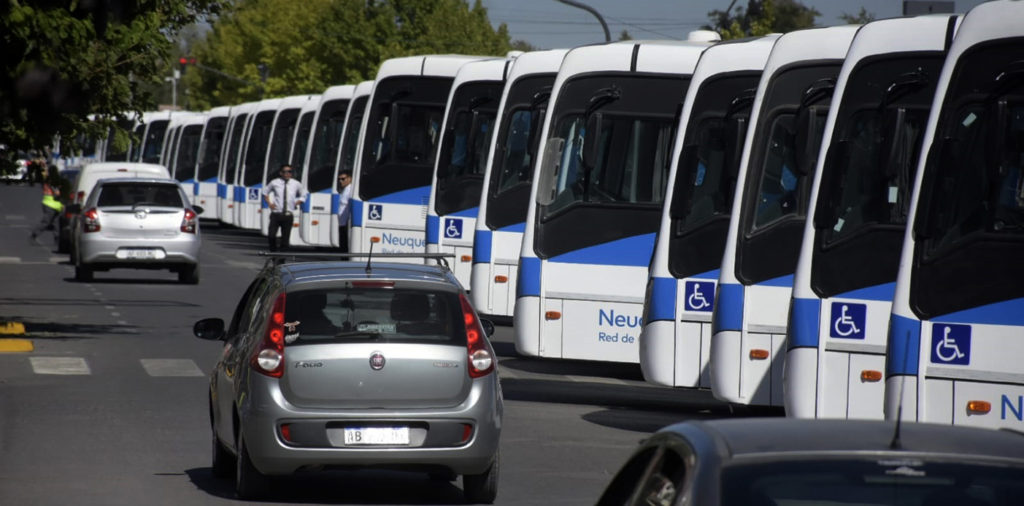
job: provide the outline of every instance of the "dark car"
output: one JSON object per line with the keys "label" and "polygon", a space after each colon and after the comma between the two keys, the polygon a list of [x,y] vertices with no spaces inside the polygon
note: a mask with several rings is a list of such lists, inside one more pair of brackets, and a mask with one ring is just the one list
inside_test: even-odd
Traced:
{"label": "dark car", "polygon": [[211,374],[209,391],[214,473],[225,477],[234,473],[236,493],[243,498],[256,498],[266,493],[266,476],[326,468],[384,468],[422,472],[448,482],[461,475],[467,501],[492,503],[497,493],[499,440],[503,407],[495,354],[487,337],[494,325],[480,319],[448,267],[378,262],[310,261],[280,262],[289,256],[278,255],[260,272],[241,298],[229,325],[217,317],[196,322],[196,337],[224,340],[224,352]]}
{"label": "dark car", "polygon": [[602,505],[708,505],[749,506],[841,505],[874,506],[1007,506],[1024,504],[1024,435],[1015,432],[932,424],[858,420],[804,420],[781,418],[752,418],[680,423],[664,428],[643,442],[616,475],[597,504]]}
{"label": "dark car", "polygon": [[59,172],[60,180],[60,201],[64,207],[58,218],[58,224],[56,232],[57,238],[57,249],[59,253],[69,253],[72,233],[71,228],[71,218],[72,190],[75,181],[80,171],[77,167],[72,169],[64,169]]}

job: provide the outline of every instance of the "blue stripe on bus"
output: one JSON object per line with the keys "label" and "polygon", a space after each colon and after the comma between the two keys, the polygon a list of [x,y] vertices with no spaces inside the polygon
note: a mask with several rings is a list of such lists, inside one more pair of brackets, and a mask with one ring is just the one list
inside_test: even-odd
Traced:
{"label": "blue stripe on bus", "polygon": [[516,289],[516,297],[519,298],[529,296],[540,296],[541,260],[535,257],[521,257],[519,265]]}
{"label": "blue stripe on bus", "polygon": [[646,267],[649,266],[656,233],[650,233],[629,237],[572,251],[568,253],[553,257],[548,261],[560,263],[567,263]]}
{"label": "blue stripe on bus", "polygon": [[892,314],[890,318],[886,360],[886,378],[901,375],[917,375],[919,371],[919,364],[921,329],[921,324],[920,320]]}
{"label": "blue stripe on bus", "polygon": [[678,280],[674,278],[654,277],[652,280],[652,288],[649,300],[644,302],[648,305],[647,318],[644,325],[654,321],[675,321],[675,315]]}
{"label": "blue stripe on bus", "polygon": [[808,299],[800,298],[794,298],[791,305],[788,326],[787,350],[804,347],[819,347],[819,334],[821,299],[815,298]]}
{"label": "blue stripe on bus", "polygon": [[227,198],[227,185],[225,184],[218,183],[217,186],[217,196],[222,199]]}
{"label": "blue stripe on bus", "polygon": [[440,216],[428,214],[426,220],[426,238],[427,244],[439,244]]}
{"label": "blue stripe on bus", "polygon": [[[301,210],[305,213],[310,213],[311,211],[311,198],[306,198],[308,199],[303,200],[301,206],[300,204]],[[260,200],[264,200],[266,199],[262,199]]]}
{"label": "blue stripe on bus", "polygon": [[201,182],[208,183],[216,183],[217,181],[217,177],[215,176],[213,177],[206,179],[208,180],[204,180]]}
{"label": "blue stripe on bus", "polygon": [[703,273],[697,274],[690,276],[690,279],[708,280],[712,280],[717,282],[720,277],[720,269],[715,269]]}
{"label": "blue stripe on bus", "polygon": [[469,218],[476,218],[478,215],[479,207],[473,207],[466,209],[449,214],[451,216]]}
{"label": "blue stripe on bus", "polygon": [[712,330],[714,334],[723,331],[742,330],[742,322],[744,299],[744,285],[729,283],[720,283],[718,287],[717,301],[714,305],[714,311],[712,321]]}
{"label": "blue stripe on bus", "polygon": [[491,261],[492,249],[492,232],[488,230],[475,229],[474,233],[473,248],[473,263],[488,263]]}
{"label": "blue stripe on bus", "polygon": [[331,197],[330,210],[331,214],[338,214],[340,210],[340,194],[336,193],[332,193]]}
{"label": "blue stripe on bus", "polygon": [[364,209],[363,202],[355,199],[351,199],[349,204],[351,211],[351,223],[353,227],[363,227],[363,215]]}
{"label": "blue stripe on bus", "polygon": [[427,204],[430,191],[430,186],[423,186],[376,197],[374,197],[370,203],[383,203],[402,204],[423,205]]}
{"label": "blue stripe on bus", "polygon": [[933,318],[931,321],[945,323],[982,324],[1013,326],[1024,326],[1024,298],[1018,298],[968,309]]}
{"label": "blue stripe on bus", "polygon": [[837,298],[844,298],[875,301],[886,301],[891,302],[894,297],[896,282],[888,283],[862,288],[834,296]]}
{"label": "blue stripe on bus", "polygon": [[198,181],[193,183],[193,193],[194,195],[198,195],[200,194],[199,187],[200,189],[200,184]]}
{"label": "blue stripe on bus", "polygon": [[197,182],[194,179],[190,178],[183,181],[181,182],[184,184],[193,184]]}
{"label": "blue stripe on bus", "polygon": [[497,231],[504,232],[510,232],[525,233],[525,222],[522,222],[514,224],[498,229]]}
{"label": "blue stripe on bus", "polygon": [[764,281],[759,283],[755,283],[756,286],[766,286],[783,287],[787,287],[791,288],[793,286],[794,276],[793,274],[786,275]]}

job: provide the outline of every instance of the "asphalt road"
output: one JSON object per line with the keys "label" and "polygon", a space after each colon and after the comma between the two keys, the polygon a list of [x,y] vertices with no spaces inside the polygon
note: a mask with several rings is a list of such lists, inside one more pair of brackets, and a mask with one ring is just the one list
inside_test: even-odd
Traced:
{"label": "asphalt road", "polygon": [[[47,236],[42,246],[29,243],[29,230],[41,215],[39,186],[0,185],[0,321],[23,322],[26,332],[22,337],[32,342],[32,352],[0,352],[0,505],[90,505],[221,504],[234,502],[232,483],[215,479],[210,472],[210,440],[206,403],[207,375],[221,352],[220,343],[197,340],[191,333],[192,324],[201,317],[218,316],[228,319],[241,294],[263,261],[254,254],[263,247],[264,239],[257,234],[203,222],[201,281],[197,286],[179,285],[173,272],[120,270],[97,274],[94,282],[75,282],[72,267]],[[665,388],[644,384],[638,365],[542,360],[516,356],[510,327],[499,327],[493,339],[498,354],[506,408],[501,446],[502,465],[496,505],[592,505],[639,441],[662,426],[686,419],[737,416],[707,392]],[[276,479],[271,504],[462,504],[460,483],[438,483],[418,474],[378,471],[313,473]]]}

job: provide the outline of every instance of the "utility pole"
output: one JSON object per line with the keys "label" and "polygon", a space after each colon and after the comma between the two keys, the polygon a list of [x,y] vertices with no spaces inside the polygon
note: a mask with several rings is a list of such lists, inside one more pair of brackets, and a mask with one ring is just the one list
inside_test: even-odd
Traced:
{"label": "utility pole", "polygon": [[165,81],[170,82],[172,86],[172,107],[177,108],[177,83],[181,76],[179,69],[174,69],[171,77],[165,78]]}
{"label": "utility pole", "polygon": [[597,10],[590,6],[582,3],[571,0],[555,0],[561,3],[582,9],[587,11],[594,15],[600,23],[604,31],[606,43],[611,41],[609,29],[603,17],[599,14]]}

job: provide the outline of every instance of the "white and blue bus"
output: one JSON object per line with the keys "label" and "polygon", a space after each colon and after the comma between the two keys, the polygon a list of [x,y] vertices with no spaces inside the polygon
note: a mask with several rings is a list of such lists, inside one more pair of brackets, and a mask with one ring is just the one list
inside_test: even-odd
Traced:
{"label": "white and blue bus", "polygon": [[751,106],[766,62],[778,35],[721,43],[705,50],[695,69],[680,118],[666,195],[645,293],[643,326],[639,338],[640,363],[643,375],[648,382],[674,387],[710,388],[708,368],[711,334],[711,316],[735,188],[736,174],[749,122]]}
{"label": "white and blue bus", "polygon": [[510,321],[513,314],[518,261],[529,201],[529,195],[541,132],[551,90],[567,48],[523,53],[515,59],[510,69],[499,107],[496,137],[492,143],[482,181],[481,195],[473,242],[470,293],[475,308],[482,313]]}
{"label": "white and blue bus", "polygon": [[317,246],[330,246],[331,207],[336,181],[335,175],[338,156],[343,138],[343,130],[355,88],[354,85],[331,86],[320,96],[318,108],[314,118],[305,151],[299,155],[300,164],[296,166],[296,177],[302,182],[309,194],[308,198],[304,201],[293,225],[300,241]]}
{"label": "white and blue bus", "polygon": [[712,393],[720,400],[740,404],[781,406],[783,351],[789,302],[809,196],[809,190],[834,85],[857,25],[791,31],[778,38],[764,69],[752,108],[750,125],[737,175],[736,187],[712,315],[712,333],[709,366]]}
{"label": "white and blue bus", "polygon": [[[337,169],[333,180],[337,182],[337,175],[344,171],[354,174],[354,168],[358,145],[369,98],[373,88],[373,81],[363,81],[355,87],[342,135],[342,144],[338,154]],[[340,213],[342,187],[336,186],[331,196],[330,237],[330,247],[341,247],[339,212]],[[350,224],[345,222],[346,227]]]}
{"label": "white and blue bus", "polygon": [[205,114],[200,113],[185,116],[180,119],[174,118],[171,122],[177,122],[173,145],[164,149],[168,153],[166,166],[172,178],[178,180],[183,190],[191,199],[193,195],[198,156],[203,130],[209,117]]}
{"label": "white and blue bus", "polygon": [[256,108],[257,102],[248,102],[231,107],[224,144],[224,149],[220,162],[217,187],[217,206],[219,210],[217,215],[220,223],[227,225],[233,225],[235,212],[235,188],[238,181],[239,161],[248,122],[250,116]]}
{"label": "white and blue bus", "polygon": [[1024,173],[1024,1],[992,1],[973,8],[962,21],[941,72],[917,170],[891,314],[886,361],[885,418],[947,424],[1024,429]]}
{"label": "white and blue bus", "polygon": [[883,377],[887,329],[914,173],[938,78],[959,17],[947,15],[897,18],[868,23],[857,32],[839,75],[810,194],[810,202],[795,276],[787,331],[784,373],[784,403],[787,416],[805,418],[882,418],[884,386]]}
{"label": "white and blue bus", "polygon": [[381,64],[365,114],[353,175],[349,243],[351,252],[367,252],[373,237],[380,241],[375,249],[381,252],[425,252],[425,223],[432,174],[447,100],[455,74],[464,63],[484,58],[458,55],[426,55],[388,59]]}
{"label": "white and blue bus", "polygon": [[262,99],[255,107],[254,111],[249,117],[239,157],[239,166],[234,194],[235,212],[233,219],[234,227],[250,230],[260,230],[260,210],[263,203],[262,190],[265,181],[267,156],[269,149],[274,122],[283,100],[282,98]]}
{"label": "white and blue bus", "polygon": [[459,70],[454,79],[446,110],[442,131],[442,139],[435,166],[427,211],[426,232],[426,252],[431,253],[451,253],[455,255],[452,270],[462,285],[469,289],[472,263],[473,233],[478,212],[484,172],[494,134],[494,128],[507,73],[514,59],[493,59],[465,63]]}
{"label": "white and blue bus", "polygon": [[531,196],[521,248],[513,321],[516,351],[525,355],[557,358],[639,363],[638,343],[645,284],[666,187],[679,113],[695,66],[707,42],[624,42],[573,48],[565,55],[553,87],[539,151],[543,153],[532,183]]}
{"label": "white and blue bus", "polygon": [[192,191],[193,203],[197,204],[204,209],[201,218],[208,219],[218,219],[220,210],[217,204],[217,178],[226,135],[227,124],[231,108],[227,106],[219,106],[206,111],[207,119],[201,137],[194,184]]}

